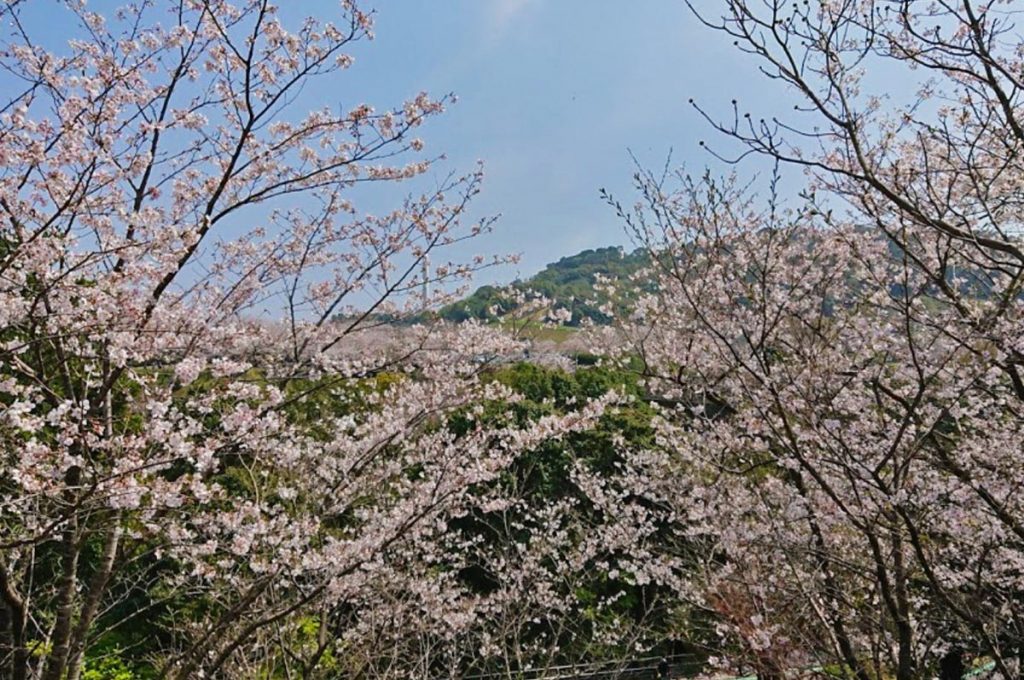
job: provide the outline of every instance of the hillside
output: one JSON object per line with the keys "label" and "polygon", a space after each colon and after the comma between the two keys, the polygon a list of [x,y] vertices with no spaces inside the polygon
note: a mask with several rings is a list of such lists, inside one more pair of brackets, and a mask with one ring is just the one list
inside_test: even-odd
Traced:
{"label": "hillside", "polygon": [[[543,270],[528,279],[515,281],[510,286],[513,290],[538,293],[553,301],[555,308],[571,310],[573,314],[570,325],[577,325],[585,318],[597,323],[607,323],[610,319],[598,309],[609,301],[608,296],[595,288],[596,276],[624,280],[642,269],[648,262],[647,252],[640,249],[627,253],[618,246],[585,250],[547,265]],[[480,288],[463,300],[446,306],[439,313],[442,318],[452,321],[461,321],[473,318],[488,320],[495,318],[494,310],[503,315],[514,308],[514,303],[505,289],[488,285]]]}

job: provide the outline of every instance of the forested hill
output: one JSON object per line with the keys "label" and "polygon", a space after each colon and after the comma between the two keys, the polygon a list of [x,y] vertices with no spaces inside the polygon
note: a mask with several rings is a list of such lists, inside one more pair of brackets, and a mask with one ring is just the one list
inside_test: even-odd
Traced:
{"label": "forested hill", "polygon": [[[608,301],[608,296],[594,287],[598,276],[625,280],[643,268],[648,263],[648,255],[642,248],[627,253],[619,246],[585,250],[547,265],[543,270],[528,279],[515,281],[510,287],[516,290],[536,292],[551,300],[554,307],[573,311],[572,326],[586,318],[598,323],[607,323],[610,319],[599,311],[599,307]],[[494,309],[503,314],[511,310],[515,304],[506,289],[488,285],[480,288],[463,300],[444,307],[440,312],[441,317],[451,321],[463,321],[471,318],[484,319],[495,318]]]}

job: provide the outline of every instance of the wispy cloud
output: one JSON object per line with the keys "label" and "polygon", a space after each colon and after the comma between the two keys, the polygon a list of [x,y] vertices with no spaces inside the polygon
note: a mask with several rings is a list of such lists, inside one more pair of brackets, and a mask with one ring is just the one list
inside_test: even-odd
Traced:
{"label": "wispy cloud", "polygon": [[491,0],[490,22],[492,33],[500,35],[506,31],[522,14],[532,6],[538,4],[538,0]]}

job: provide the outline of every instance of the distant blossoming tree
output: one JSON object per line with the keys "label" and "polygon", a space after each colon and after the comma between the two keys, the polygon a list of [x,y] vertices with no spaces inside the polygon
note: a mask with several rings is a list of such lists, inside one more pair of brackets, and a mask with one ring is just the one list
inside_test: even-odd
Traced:
{"label": "distant blossoming tree", "polygon": [[[92,649],[144,643],[145,664],[160,679],[286,673],[289,678],[323,674],[344,641],[341,629],[356,607],[388,607],[388,599],[368,594],[389,574],[388,588],[432,611],[436,627],[459,624],[445,608],[445,575],[435,560],[447,516],[465,513],[475,502],[474,485],[491,479],[519,452],[592,421],[599,407],[522,426],[473,420],[458,433],[445,426],[447,414],[513,395],[500,386],[480,384],[480,358],[522,352],[517,344],[483,328],[411,330],[398,345],[373,341],[373,327],[444,298],[445,285],[488,263],[447,261],[445,250],[489,226],[463,223],[466,204],[479,187],[479,173],[447,180],[379,215],[361,214],[349,200],[353,186],[415,178],[433,166],[413,132],[448,102],[421,94],[389,111],[354,102],[296,113],[324,77],[349,68],[352,43],[371,36],[371,15],[345,0],[334,22],[308,19],[291,26],[267,0],[136,2],[105,18],[70,0],[53,7],[78,22],[74,38],[51,50],[37,39],[19,1],[3,3],[0,54],[6,95],[0,114],[0,676],[78,680]],[[141,624],[150,637],[131,637]]]}

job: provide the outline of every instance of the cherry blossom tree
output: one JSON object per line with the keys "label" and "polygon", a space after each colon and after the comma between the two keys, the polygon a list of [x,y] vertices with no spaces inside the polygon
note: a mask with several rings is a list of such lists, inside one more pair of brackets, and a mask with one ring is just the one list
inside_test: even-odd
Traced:
{"label": "cherry blossom tree", "polygon": [[[628,218],[647,239],[660,277],[660,293],[646,299],[622,330],[661,409],[659,448],[638,451],[618,483],[615,503],[632,505],[644,522],[671,520],[688,540],[683,553],[665,555],[667,571],[658,578],[678,589],[681,598],[717,620],[725,651],[772,678],[801,665],[840,663],[856,677],[873,677],[890,669],[911,678],[960,645],[995,659],[1007,677],[1021,640],[1015,609],[1021,592],[1020,547],[1013,530],[1018,514],[1020,420],[1012,381],[1000,370],[990,336],[968,333],[927,276],[885,238],[856,224],[845,228],[817,223],[814,208],[783,215],[757,209],[757,201],[727,184],[682,180],[683,189],[669,195],[659,181],[646,176],[651,208]],[[977,292],[963,297],[981,308],[997,303]]]}
{"label": "cherry blossom tree", "polygon": [[79,679],[93,650],[117,658],[122,646],[139,646],[147,672],[164,679],[285,673],[289,677],[319,677],[361,641],[346,638],[345,622],[389,616],[387,591],[413,593],[438,627],[456,625],[459,603],[448,598],[443,554],[445,518],[462,516],[481,501],[473,489],[493,479],[520,452],[593,422],[602,406],[511,425],[470,418],[459,432],[447,425],[450,415],[493,400],[515,401],[509,389],[480,380],[481,358],[522,353],[521,344],[483,326],[412,328],[390,343],[373,334],[379,326],[445,300],[452,286],[489,261],[456,261],[450,247],[489,228],[489,222],[466,222],[466,205],[479,188],[480,172],[446,178],[381,215],[361,213],[352,202],[357,187],[416,180],[435,165],[413,133],[452,100],[419,94],[393,109],[379,110],[358,101],[301,112],[313,84],[343,83],[355,43],[372,37],[372,14],[345,0],[333,19],[290,22],[268,1],[181,0],[130,4],[106,17],[70,0],[55,7],[78,22],[76,37],[57,48],[45,49],[16,1],[3,3],[0,55],[8,97],[0,109],[0,404],[0,671],[7,678]]}
{"label": "cherry blossom tree", "polygon": [[[512,404],[495,402],[485,405],[482,415],[492,423],[537,419],[553,412],[574,413],[591,424],[585,431],[570,432],[557,441],[548,439],[510,464],[494,480],[478,488],[476,504],[463,515],[447,520],[445,546],[432,553],[421,551],[407,555],[410,564],[427,561],[429,568],[413,567],[413,571],[435,575],[446,582],[445,587],[427,590],[423,579],[412,589],[407,579],[382,572],[379,588],[366,590],[368,597],[389,599],[390,608],[359,608],[368,615],[351,620],[345,633],[353,645],[343,674],[383,677],[443,677],[545,677],[568,673],[567,668],[618,670],[662,642],[671,590],[652,588],[649,581],[632,579],[632,551],[622,549],[622,542],[636,540],[636,534],[610,542],[602,528],[613,521],[614,513],[591,501],[590,479],[602,477],[618,455],[614,440],[632,426],[645,427],[647,406],[626,399],[623,390],[589,382],[587,377],[615,379],[603,369],[585,369],[573,374],[530,364],[515,364],[493,372],[488,378],[512,385],[523,398]],[[437,598],[439,592],[449,599],[445,606],[424,604],[424,594]],[[597,408],[602,415],[597,422],[585,414]],[[605,395],[596,403],[583,395]],[[456,428],[466,426],[456,417]]]}
{"label": "cherry blossom tree", "polygon": [[[790,118],[763,120],[737,112],[731,120],[707,119],[745,150],[805,170],[809,187],[799,204],[787,210],[773,192],[760,198],[732,182],[638,173],[641,201],[619,211],[640,242],[649,247],[661,290],[644,301],[622,330],[663,410],[661,448],[636,454],[634,486],[621,502],[646,495],[692,539],[692,553],[672,563],[672,578],[682,574],[681,597],[716,618],[723,652],[772,678],[803,664],[836,664],[850,677],[920,677],[961,648],[992,660],[1002,677],[1019,677],[1023,642],[1020,614],[1024,560],[1022,486],[1021,352],[1024,268],[1020,228],[1020,44],[1010,3],[823,2],[803,3],[728,1],[719,17],[694,4],[698,17],[729,36],[800,100]],[[870,76],[882,72],[920,87],[911,97],[880,91]]]}

